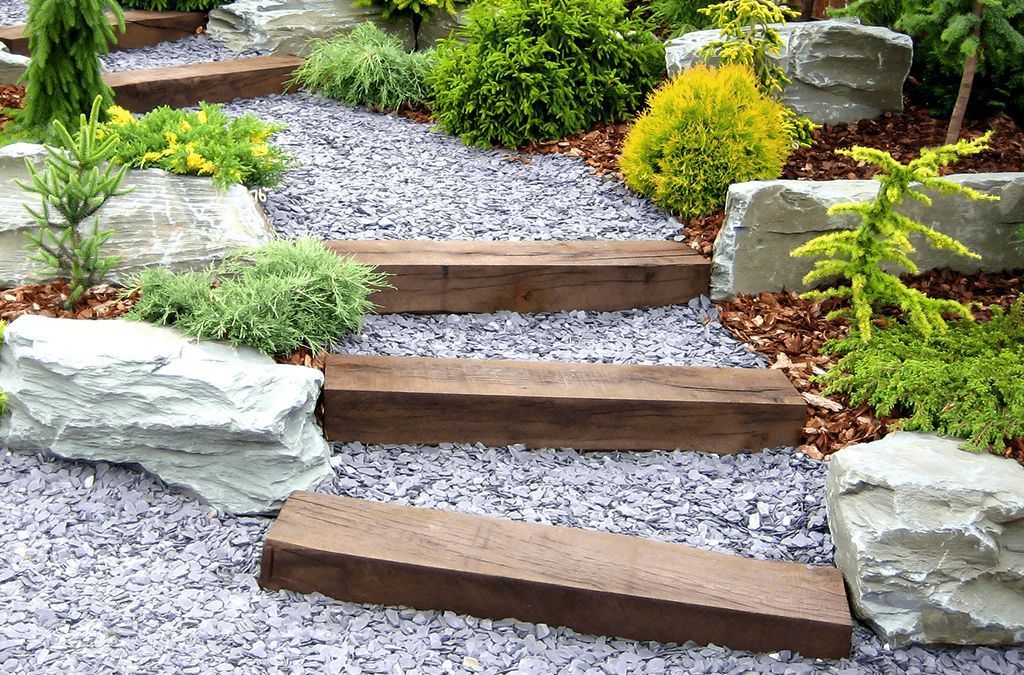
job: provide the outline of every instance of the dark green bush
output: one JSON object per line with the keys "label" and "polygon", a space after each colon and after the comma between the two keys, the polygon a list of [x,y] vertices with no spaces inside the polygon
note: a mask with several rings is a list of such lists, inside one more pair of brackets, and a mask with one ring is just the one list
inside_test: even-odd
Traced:
{"label": "dark green bush", "polygon": [[407,53],[399,39],[371,23],[364,23],[349,33],[315,43],[312,51],[294,75],[292,82],[351,105],[360,105],[394,110],[406,105],[424,102],[429,96],[425,78],[433,62],[433,51]]}
{"label": "dark green bush", "polygon": [[157,268],[145,270],[135,284],[142,294],[127,318],[174,326],[186,334],[205,340],[224,340],[233,344],[253,347],[270,355],[286,355],[303,346],[318,352],[343,335],[360,327],[363,317],[373,306],[367,296],[384,285],[384,275],[330,251],[320,241],[303,240],[274,242],[232,259],[209,271],[176,274]]}
{"label": "dark green bush", "polygon": [[437,64],[427,81],[434,91],[433,110],[440,126],[471,144],[484,146],[498,144],[515,147],[531,141],[556,139],[601,123],[627,120],[641,105],[646,95],[664,76],[664,47],[643,23],[628,16],[622,0],[480,0],[468,10],[467,24],[437,48]]}
{"label": "dark green bush", "polygon": [[841,341],[830,343],[826,350],[842,356],[822,378],[827,385],[825,394],[849,394],[853,405],[869,403],[880,416],[895,415],[904,418],[899,425],[905,429],[937,432],[969,439],[968,448],[974,450],[990,449],[1001,453],[1008,440],[1024,436],[1024,301],[1022,297],[1008,313],[996,308],[989,322],[956,322],[945,332],[937,332],[926,338],[909,326],[903,325],[876,331],[871,343],[863,343],[855,333]]}
{"label": "dark green bush", "polygon": [[[98,56],[108,53],[110,45],[116,41],[115,27],[124,30],[122,10],[114,0],[30,0],[26,30],[31,59],[26,75],[26,94],[23,110],[15,111],[3,134],[4,143],[19,140],[57,142],[52,133],[51,122],[60,121],[68,130],[77,128],[80,115],[88,114],[96,97],[100,97],[104,108],[113,102],[113,91],[102,79]],[[115,26],[107,20],[107,12],[114,13]]]}
{"label": "dark green bush", "polygon": [[711,27],[711,21],[710,17],[697,11],[717,2],[715,0],[650,0],[651,17],[661,25],[666,26],[673,37],[692,31],[705,29]]}
{"label": "dark green bush", "polygon": [[759,90],[755,76],[747,66],[731,65],[716,69],[701,65],[685,71],[651,95],[648,110],[638,118],[625,139],[620,165],[628,186],[651,199],[663,207],[684,218],[709,214],[723,206],[731,183],[778,178],[790,151],[790,139],[786,124],[785,106]]}
{"label": "dark green bush", "polygon": [[856,0],[838,14],[858,17],[865,23],[887,26],[911,35],[915,43],[912,75],[921,84],[912,90],[917,100],[943,115],[949,114],[957,97],[965,55],[974,50],[980,55],[978,71],[974,81],[969,113],[977,119],[1003,111],[1024,122],[1024,0],[990,0],[986,1],[980,44],[972,34],[976,21],[973,15],[974,0],[934,0],[928,3],[917,0]]}
{"label": "dark green bush", "polygon": [[354,7],[367,7],[376,6],[380,7],[382,16],[386,21],[404,16],[411,16],[417,22],[430,18],[438,9],[450,14],[455,15],[454,0],[356,0]]}
{"label": "dark green bush", "polygon": [[123,8],[130,9],[156,11],[207,11],[214,8],[232,1],[233,0],[121,0],[120,3]]}

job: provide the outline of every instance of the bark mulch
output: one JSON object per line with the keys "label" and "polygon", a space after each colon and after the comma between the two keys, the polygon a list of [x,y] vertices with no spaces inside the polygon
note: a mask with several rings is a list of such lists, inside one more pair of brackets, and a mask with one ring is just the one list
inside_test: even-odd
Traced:
{"label": "bark mulch", "polygon": [[90,288],[81,299],[73,311],[66,311],[63,306],[70,291],[69,284],[61,279],[49,283],[28,285],[0,291],[0,319],[9,322],[22,315],[29,314],[60,318],[85,319],[111,319],[119,317],[129,310],[137,297],[134,293],[125,297],[123,289],[105,284]]}
{"label": "bark mulch", "polygon": [[[812,380],[813,376],[822,374],[836,359],[818,353],[826,341],[846,337],[850,325],[844,320],[825,321],[825,317],[836,305],[833,300],[825,304],[801,299],[795,292],[738,296],[734,301],[717,303],[721,321],[737,338],[746,341],[758,352],[768,357],[772,368],[783,370],[808,403],[808,414],[799,449],[812,457],[821,459],[850,444],[877,440],[893,429],[896,418],[878,418],[867,405],[850,408],[848,398],[839,396],[822,397],[820,385]],[[995,304],[1008,308],[1024,291],[1024,272],[961,274],[944,268],[907,280],[909,285],[934,296],[982,304],[974,312],[982,321],[990,316],[988,305]],[[1024,439],[1015,439],[1003,454],[1024,463]]]}
{"label": "bark mulch", "polygon": [[21,109],[23,106],[25,91],[23,87],[11,85],[0,85],[0,130],[12,119],[7,115],[2,112],[7,109]]}

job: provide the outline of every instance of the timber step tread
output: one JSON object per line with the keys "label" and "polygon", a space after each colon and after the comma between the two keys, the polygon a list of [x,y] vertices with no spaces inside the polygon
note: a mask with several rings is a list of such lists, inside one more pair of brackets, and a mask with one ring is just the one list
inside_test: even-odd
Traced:
{"label": "timber step tread", "polygon": [[263,588],[322,593],[348,601],[452,611],[496,619],[507,618],[567,626],[585,633],[664,642],[696,641],[761,652],[792,650],[809,657],[838,658],[849,655],[852,623],[841,574],[837,569],[748,559],[626,535],[518,522],[453,512],[380,503],[297,491],[288,499],[265,539],[259,583]]}
{"label": "timber step tread", "polygon": [[[124,11],[125,33],[117,33],[117,43],[111,46],[112,51],[135,49],[168,41],[174,41],[196,34],[198,29],[206,25],[207,17],[206,12],[152,11]],[[14,26],[0,27],[0,42],[5,43],[10,51],[17,54],[29,55],[28,39],[25,34],[26,24],[19,24]],[[109,17],[113,24],[113,16]]]}
{"label": "timber step tread", "polygon": [[133,112],[145,112],[162,105],[174,107],[189,107],[204,101],[212,103],[226,102],[238,98],[249,98],[284,92],[289,79],[302,62],[300,57],[273,55],[107,73],[102,77],[114,91],[117,104]]}
{"label": "timber step tread", "polygon": [[608,311],[681,304],[709,291],[710,262],[682,243],[666,241],[478,241],[351,240],[326,242],[329,249],[391,274],[392,289],[383,290],[370,298],[386,313],[489,313],[497,311],[538,312],[577,310]]}
{"label": "timber step tread", "polygon": [[625,365],[411,357],[328,355],[324,390],[324,427],[329,440],[392,444],[434,444],[444,442],[482,442],[497,446],[521,443],[531,447],[568,447],[584,450],[670,450],[678,448],[726,453],[796,444],[804,424],[806,404],[785,375],[779,370]]}

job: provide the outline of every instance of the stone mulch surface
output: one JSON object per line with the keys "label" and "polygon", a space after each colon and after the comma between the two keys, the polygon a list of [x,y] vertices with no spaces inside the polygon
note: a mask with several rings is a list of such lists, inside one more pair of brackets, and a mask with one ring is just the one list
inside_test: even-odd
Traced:
{"label": "stone mulch surface", "polygon": [[23,106],[25,91],[23,87],[11,85],[0,85],[0,130],[12,119],[7,115],[2,112],[7,109],[21,109]]}
{"label": "stone mulch surface", "polygon": [[[835,361],[834,357],[820,355],[820,348],[829,340],[845,337],[850,326],[843,320],[826,321],[825,316],[837,306],[834,301],[822,303],[801,299],[795,292],[738,296],[734,301],[717,303],[720,320],[727,329],[770,359],[771,368],[783,370],[808,402],[808,419],[798,449],[815,458],[825,457],[850,444],[877,440],[893,429],[897,418],[878,418],[867,405],[850,408],[848,398],[839,396],[822,397],[820,385],[812,378],[823,373]],[[1024,271],[963,275],[948,269],[929,272],[907,281],[909,285],[933,296],[980,304],[974,314],[980,321],[990,317],[989,306],[993,304],[1008,308],[1024,291]],[[1002,454],[1024,463],[1024,439],[1014,439]]]}

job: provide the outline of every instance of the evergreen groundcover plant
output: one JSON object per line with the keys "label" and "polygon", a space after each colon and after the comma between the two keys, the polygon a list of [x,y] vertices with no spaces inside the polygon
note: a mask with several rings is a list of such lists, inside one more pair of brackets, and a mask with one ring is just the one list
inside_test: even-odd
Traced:
{"label": "evergreen groundcover plant", "polygon": [[619,122],[632,116],[665,74],[664,47],[644,23],[628,15],[623,0],[479,0],[468,9],[466,25],[437,47],[437,63],[427,80],[435,95],[431,106],[440,127],[473,145],[518,147],[529,142],[556,139],[591,127],[600,122]]}
{"label": "evergreen groundcover plant", "polygon": [[[51,122],[58,121],[66,128],[76,128],[80,115],[89,113],[95,98],[100,97],[104,109],[113,103],[113,92],[102,79],[98,56],[107,53],[116,39],[115,29],[124,32],[123,14],[119,5],[111,0],[29,0],[26,32],[31,58],[26,75],[26,95],[23,109],[12,112],[12,120],[3,131],[2,141],[55,141]],[[108,11],[115,17],[113,25],[107,18]]]}
{"label": "evergreen groundcover plant", "polygon": [[967,449],[1002,452],[1009,440],[1024,437],[1024,300],[1023,296],[1008,313],[993,307],[993,318],[986,322],[957,321],[949,329],[926,338],[910,325],[900,325],[876,331],[870,343],[864,344],[854,332],[849,338],[828,344],[825,350],[841,357],[821,379],[826,385],[824,394],[849,394],[852,405],[870,404],[880,416],[901,416],[900,427],[909,430],[931,431],[968,439]]}
{"label": "evergreen groundcover plant", "polygon": [[673,37],[681,35],[691,31],[705,29],[711,26],[711,19],[705,14],[698,11],[714,3],[714,0],[651,0],[650,4],[651,16],[658,23],[667,27],[669,32]]}
{"label": "evergreen groundcover plant", "polygon": [[293,76],[292,83],[348,104],[392,110],[408,105],[424,103],[429,97],[426,77],[433,63],[433,50],[407,53],[399,39],[371,23],[363,23],[349,33],[326,40],[316,42],[310,54]]}
{"label": "evergreen groundcover plant", "polygon": [[164,325],[173,325],[184,333],[202,340],[219,340],[255,348],[269,355],[287,355],[304,346],[314,352],[327,348],[334,340],[360,327],[364,315],[374,307],[368,298],[373,291],[386,285],[384,275],[330,251],[319,240],[301,239],[293,241],[277,241],[229,259],[212,269],[201,272],[173,273],[156,267],[142,272],[135,285],[142,295],[125,317]]}
{"label": "evergreen groundcover plant", "polygon": [[960,194],[970,199],[993,200],[997,198],[939,177],[940,169],[953,163],[960,157],[979,153],[987,148],[991,132],[979,138],[933,149],[922,150],[919,157],[904,166],[885,151],[861,147],[837,151],[860,161],[875,164],[881,170],[875,177],[881,183],[876,197],[869,202],[840,204],[829,209],[829,215],[850,214],[857,216],[861,222],[854,229],[834,231],[817,237],[792,251],[791,256],[821,258],[803,280],[808,285],[839,279],[837,285],[803,294],[805,298],[815,300],[839,298],[850,304],[829,314],[827,318],[852,318],[861,341],[868,342],[873,337],[872,320],[886,308],[897,309],[906,317],[911,327],[924,337],[947,328],[943,314],[970,320],[970,309],[955,301],[931,298],[920,291],[908,287],[886,268],[901,267],[907,272],[916,273],[919,269],[909,256],[915,251],[910,241],[911,234],[921,235],[935,248],[974,258],[979,257],[956,240],[896,211],[896,207],[909,198],[930,206],[933,200],[922,190],[929,189],[946,194]]}
{"label": "evergreen groundcover plant", "polygon": [[154,11],[182,11],[186,12],[207,11],[231,1],[232,0],[120,0],[121,6],[126,9],[130,9]]}

